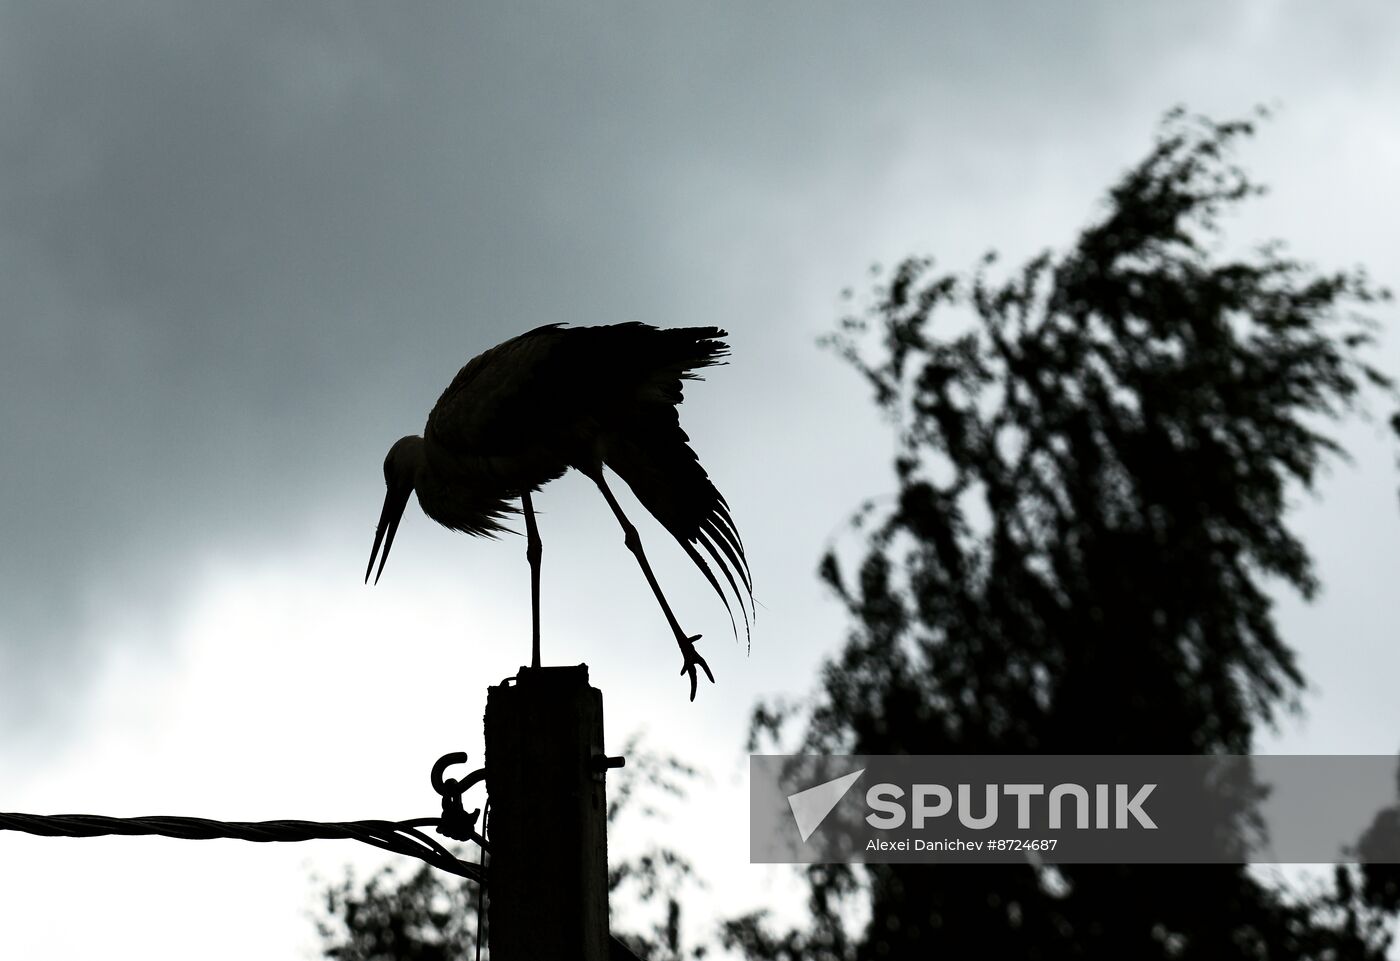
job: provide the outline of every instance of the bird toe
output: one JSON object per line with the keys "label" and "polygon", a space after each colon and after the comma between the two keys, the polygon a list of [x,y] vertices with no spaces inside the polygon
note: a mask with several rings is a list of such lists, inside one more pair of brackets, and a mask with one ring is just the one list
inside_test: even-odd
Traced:
{"label": "bird toe", "polygon": [[694,701],[698,687],[698,677],[697,666],[703,671],[711,683],[715,682],[714,675],[705,660],[695,648],[695,642],[701,639],[702,635],[694,635],[686,638],[682,644],[683,664],[680,674],[689,676],[690,682],[690,700]]}

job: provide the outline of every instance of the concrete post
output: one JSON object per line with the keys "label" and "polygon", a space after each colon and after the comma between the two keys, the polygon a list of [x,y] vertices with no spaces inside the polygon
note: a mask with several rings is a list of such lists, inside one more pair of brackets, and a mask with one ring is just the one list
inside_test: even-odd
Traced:
{"label": "concrete post", "polygon": [[489,688],[485,719],[486,779],[490,802],[490,869],[488,939],[492,961],[605,961],[609,956],[607,883],[605,769],[601,692],[589,685],[586,665],[574,667],[522,668],[515,682]]}

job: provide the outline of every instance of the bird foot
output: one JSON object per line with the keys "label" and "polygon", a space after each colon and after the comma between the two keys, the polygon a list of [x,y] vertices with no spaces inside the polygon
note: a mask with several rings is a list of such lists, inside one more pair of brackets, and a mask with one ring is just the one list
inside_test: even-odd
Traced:
{"label": "bird foot", "polygon": [[680,672],[683,676],[688,673],[690,682],[690,694],[689,699],[693,702],[696,696],[698,684],[697,666],[702,669],[711,683],[715,682],[714,676],[704,659],[695,648],[694,643],[700,639],[702,635],[695,635],[680,641],[680,645],[684,660],[683,666]]}

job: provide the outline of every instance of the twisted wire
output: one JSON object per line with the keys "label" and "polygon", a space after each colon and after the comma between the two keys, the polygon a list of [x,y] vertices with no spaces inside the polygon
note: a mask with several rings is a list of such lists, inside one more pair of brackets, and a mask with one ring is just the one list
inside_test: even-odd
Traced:
{"label": "twisted wire", "polygon": [[[195,817],[163,816],[124,818],[79,814],[49,816],[0,812],[0,829],[52,837],[90,837],[114,835],[153,835],[192,840],[235,839],[260,843],[291,842],[319,839],[353,839],[394,853],[415,857],[441,870],[481,883],[485,883],[485,872],[480,864],[459,859],[438,842],[422,832],[422,828],[442,828],[442,818],[423,818],[404,821],[366,820],[339,822],[321,822],[298,820],[278,820],[250,822],[227,822]],[[469,838],[484,846],[484,840],[472,830]]]}

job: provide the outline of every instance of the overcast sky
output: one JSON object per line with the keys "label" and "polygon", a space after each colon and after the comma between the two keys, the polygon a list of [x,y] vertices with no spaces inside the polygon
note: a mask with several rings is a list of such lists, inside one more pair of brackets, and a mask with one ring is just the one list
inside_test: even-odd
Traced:
{"label": "overcast sky", "polygon": [[[435,811],[425,772],[439,754],[463,746],[477,758],[485,690],[528,657],[528,578],[521,541],[482,542],[446,532],[411,508],[379,588],[360,584],[382,495],[381,460],[393,438],[416,431],[456,368],[483,348],[542,323],[718,324],[731,331],[732,362],[688,389],[682,418],[748,543],[760,613],[748,656],[703,581],[651,523],[641,527],[660,576],[719,679],[689,705],[674,646],[605,506],[584,480],[570,476],[540,494],[546,662],[588,663],[605,696],[611,746],[645,728],[652,748],[682,752],[712,772],[704,802],[661,830],[671,843],[723,823],[722,837],[689,850],[717,883],[696,912],[749,908],[760,883],[780,899],[798,890],[791,874],[746,865],[742,737],[755,698],[810,690],[816,665],[842,641],[843,617],[813,576],[817,558],[859,500],[890,490],[890,439],[857,378],[813,343],[837,318],[841,288],[866,285],[868,264],[926,252],[957,268],[992,246],[1014,259],[1072,240],[1114,177],[1146,151],[1158,117],[1175,103],[1228,118],[1265,102],[1282,108],[1242,158],[1274,191],[1230,227],[1242,241],[1279,235],[1323,266],[1367,265],[1380,281],[1400,287],[1400,10],[1390,3],[1040,3],[486,4],[71,2],[0,3],[0,810],[259,818],[415,817]],[[0,835],[0,954],[31,959],[112,956],[235,958],[300,956],[312,947],[307,873],[380,863],[337,843],[265,848],[152,840],[57,841]],[[1394,575],[1400,564],[1394,459],[1375,424],[1347,431],[1354,454],[1297,513],[1326,585],[1313,607],[1282,597],[1278,613],[1314,684],[1307,717],[1263,741],[1266,751],[1377,753],[1400,750]],[[1381,365],[1400,375],[1394,336]]]}

